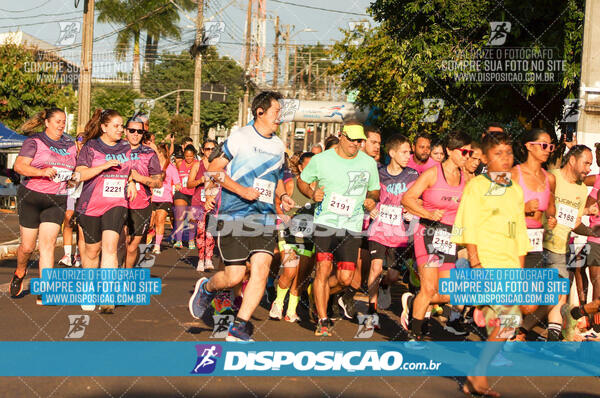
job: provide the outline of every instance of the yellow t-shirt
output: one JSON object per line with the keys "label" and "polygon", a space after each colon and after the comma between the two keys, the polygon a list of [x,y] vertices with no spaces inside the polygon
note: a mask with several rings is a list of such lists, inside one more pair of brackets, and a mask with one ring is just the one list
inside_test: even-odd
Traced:
{"label": "yellow t-shirt", "polygon": [[532,249],[528,238],[524,212],[524,195],[521,187],[513,181],[507,186],[496,184],[487,175],[483,174],[474,178],[467,183],[460,203],[455,221],[451,240],[455,243],[464,245],[473,244],[477,246],[478,256],[482,266],[486,268],[520,268],[519,257],[526,255],[528,251]]}
{"label": "yellow t-shirt", "polygon": [[556,177],[555,199],[557,226],[553,229],[548,229],[544,218],[544,238],[543,247],[555,253],[562,254],[567,253],[569,235],[574,226],[578,218],[583,216],[586,201],[588,194],[587,188],[584,183],[578,184],[568,182],[563,176],[560,169],[555,169],[548,171]]}

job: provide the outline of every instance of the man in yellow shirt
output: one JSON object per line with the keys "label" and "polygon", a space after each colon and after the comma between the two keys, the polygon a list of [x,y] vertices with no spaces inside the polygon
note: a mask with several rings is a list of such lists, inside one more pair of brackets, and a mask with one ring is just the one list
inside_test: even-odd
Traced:
{"label": "man in yellow shirt", "polygon": [[[485,135],[482,143],[483,157],[488,167],[487,172],[471,179],[466,185],[453,227],[452,242],[466,246],[470,263],[472,268],[523,268],[525,256],[531,248],[528,237],[525,218],[523,189],[511,179],[510,172],[514,160],[511,137],[504,132]],[[480,376],[468,376],[462,390],[468,394],[481,394],[489,396],[500,396],[489,386],[487,376],[481,376],[497,352],[494,346],[487,346],[481,355],[476,372]],[[507,316],[520,318],[521,313],[517,305],[507,306],[494,305],[483,307],[482,311],[485,317],[489,341],[505,341],[507,337],[500,333],[501,329],[500,320]]]}

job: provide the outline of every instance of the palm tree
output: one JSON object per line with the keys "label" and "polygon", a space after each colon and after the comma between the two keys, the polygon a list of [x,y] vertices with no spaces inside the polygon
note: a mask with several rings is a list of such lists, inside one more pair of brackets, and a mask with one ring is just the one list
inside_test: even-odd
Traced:
{"label": "palm tree", "polygon": [[[169,0],[97,0],[98,22],[106,22],[126,26],[118,34],[115,49],[117,61],[125,58],[133,42],[133,55],[132,86],[134,90],[141,92],[140,71],[140,36],[143,31],[148,31],[156,40],[156,45],[160,36],[173,38],[177,40],[181,38],[181,31],[178,25],[179,19],[179,12]],[[178,1],[182,3],[191,3],[191,0]]]}

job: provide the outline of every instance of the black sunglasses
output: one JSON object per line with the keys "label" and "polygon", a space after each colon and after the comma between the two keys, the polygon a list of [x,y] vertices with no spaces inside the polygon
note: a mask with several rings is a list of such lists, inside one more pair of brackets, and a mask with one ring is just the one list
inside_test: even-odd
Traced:
{"label": "black sunglasses", "polygon": [[203,150],[206,151],[211,151],[216,147],[204,147]]}
{"label": "black sunglasses", "polygon": [[353,143],[364,141],[364,139],[353,139],[349,138],[347,134],[342,134],[342,136],[343,136],[348,140]]}
{"label": "black sunglasses", "polygon": [[146,132],[146,130],[142,129],[130,129],[128,128],[129,133],[134,134],[134,133],[139,134],[145,134]]}

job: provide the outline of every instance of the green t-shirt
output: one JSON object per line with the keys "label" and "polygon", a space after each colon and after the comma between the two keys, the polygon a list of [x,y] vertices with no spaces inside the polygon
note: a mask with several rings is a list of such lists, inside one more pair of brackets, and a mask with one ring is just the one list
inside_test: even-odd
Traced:
{"label": "green t-shirt", "polygon": [[312,157],[307,167],[301,172],[300,179],[309,184],[318,180],[318,186],[324,186],[324,200],[315,207],[314,223],[322,225],[361,233],[364,216],[363,203],[366,197],[367,191],[380,190],[378,169],[375,160],[361,151],[353,159],[345,159],[339,156],[333,148]]}

